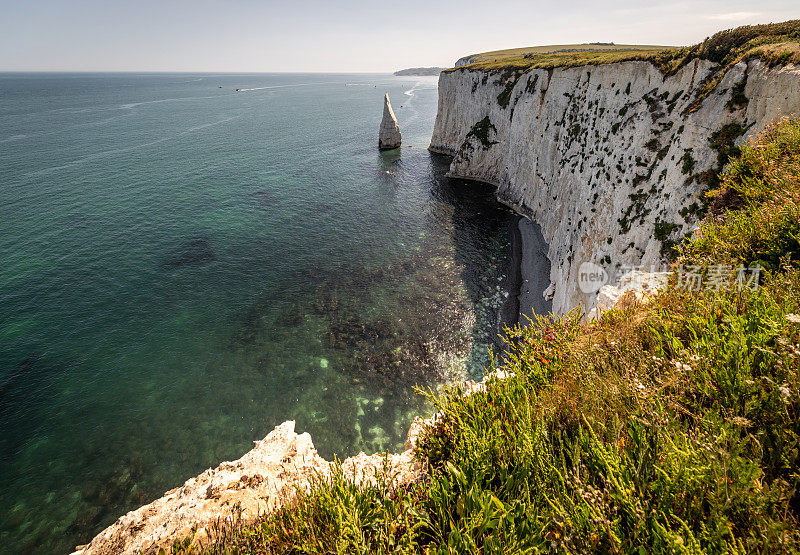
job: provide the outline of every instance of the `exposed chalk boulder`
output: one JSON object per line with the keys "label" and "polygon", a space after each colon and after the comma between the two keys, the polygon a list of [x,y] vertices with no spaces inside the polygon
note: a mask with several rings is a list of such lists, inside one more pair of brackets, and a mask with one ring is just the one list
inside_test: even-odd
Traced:
{"label": "exposed chalk boulder", "polygon": [[[78,547],[74,555],[91,555],[153,553],[162,548],[168,550],[174,540],[192,536],[199,544],[208,540],[210,528],[218,521],[232,518],[234,511],[240,510],[242,522],[250,522],[291,502],[299,490],[308,491],[314,478],[331,479],[332,465],[318,454],[308,433],[296,434],[294,421],[286,421],[269,433],[265,439],[255,442],[255,447],[238,460],[221,463],[216,469],[209,469],[149,504],[128,513],[97,535],[89,544]],[[414,459],[413,450],[425,420],[416,419],[409,434],[405,451],[399,453],[367,455],[361,453],[342,462],[342,470],[345,477],[362,486],[374,485],[379,476],[395,488],[418,480],[424,470]]]}
{"label": "exposed chalk boulder", "polygon": [[388,97],[388,93],[386,93],[384,99],[384,105],[383,116],[380,128],[379,137],[379,149],[384,150],[392,149],[400,147],[401,143],[401,135],[399,127]]}
{"label": "exposed chalk boulder", "polygon": [[656,295],[659,290],[667,287],[669,272],[646,272],[638,270],[634,270],[622,276],[617,285],[607,284],[599,289],[596,301],[596,306],[586,315],[590,319],[600,317],[602,311],[614,308],[624,295],[629,294],[637,301],[642,302]]}

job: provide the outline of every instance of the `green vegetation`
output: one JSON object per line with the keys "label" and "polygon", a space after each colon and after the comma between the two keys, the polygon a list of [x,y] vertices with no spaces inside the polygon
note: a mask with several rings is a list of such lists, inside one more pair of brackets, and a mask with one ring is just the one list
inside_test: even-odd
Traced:
{"label": "green vegetation", "polygon": [[726,167],[721,186],[709,192],[711,219],[705,223],[702,235],[684,247],[684,256],[705,264],[712,260],[719,260],[725,264],[740,261],[745,264],[758,264],[773,269],[779,268],[784,260],[794,263],[800,261],[800,157],[800,122],[790,119],[773,128],[757,145],[748,144],[743,147],[740,155]]}
{"label": "green vegetation", "polygon": [[509,79],[503,91],[497,96],[498,103],[502,108],[506,108],[510,101],[513,90],[519,79],[519,75],[513,79]]}
{"label": "green vegetation", "polygon": [[729,111],[733,112],[740,108],[746,107],[749,100],[744,93],[744,91],[746,84],[746,75],[745,78],[733,87],[731,98],[727,104]]}
{"label": "green vegetation", "polygon": [[461,59],[468,64],[491,62],[506,60],[512,60],[522,56],[530,56],[549,54],[593,53],[615,51],[644,50],[659,50],[671,47],[652,45],[619,45],[611,43],[586,43],[582,44],[554,45],[535,46],[500,50],[478,54],[474,54]]}
{"label": "green vegetation", "polygon": [[[501,50],[472,55],[463,59],[472,67],[490,68],[521,67],[525,68],[532,67],[551,67],[553,66],[542,65],[554,60],[575,61],[583,59],[604,59],[608,56],[613,57],[620,53],[624,56],[639,52],[656,52],[675,48],[667,46],[645,45],[618,45],[610,44],[579,44],[538,46]],[[582,63],[576,65],[587,65]]]}
{"label": "green vegetation", "polygon": [[659,240],[662,244],[661,252],[663,257],[670,256],[675,245],[676,245],[676,241],[669,239],[673,232],[681,228],[680,224],[656,220],[654,227],[654,237]]}
{"label": "green vegetation", "polygon": [[691,174],[695,166],[696,162],[692,156],[692,148],[688,149],[685,149],[684,153],[680,159],[682,163],[681,170],[683,174],[687,175]]}
{"label": "green vegetation", "polygon": [[746,132],[746,128],[738,123],[731,123],[712,133],[710,140],[710,147],[717,152],[718,158],[718,163],[721,169],[732,157],[737,157],[740,153],[740,149],[735,145],[735,141]]}
{"label": "green vegetation", "polygon": [[416,68],[410,68],[397,71],[393,72],[395,76],[435,76],[439,75],[444,68],[438,67],[418,67]]}
{"label": "green vegetation", "polygon": [[[445,70],[456,71],[464,67],[471,69],[492,70],[515,68],[525,69],[581,66],[629,61],[649,61],[666,73],[673,72],[692,60],[698,58],[708,60],[727,68],[741,60],[758,57],[771,64],[800,63],[800,19],[781,23],[740,27],[719,32],[699,44],[689,47],[671,47],[639,45],[564,45],[530,47],[489,52],[468,57],[469,65]],[[712,90],[716,83],[713,78],[707,84]]]}
{"label": "green vegetation", "polygon": [[487,149],[498,142],[490,140],[489,135],[490,130],[496,134],[496,128],[491,122],[488,116],[485,117],[474,125],[466,137],[468,139],[473,136],[479,140],[485,149]]}
{"label": "green vegetation", "polygon": [[646,148],[651,151],[656,152],[660,150],[661,146],[657,138],[651,138],[645,145]]}
{"label": "green vegetation", "polygon": [[[465,397],[457,389],[433,398],[440,415],[416,449],[428,470],[425,481],[396,489],[381,481],[375,488],[353,486],[338,471],[331,482],[319,481],[293,505],[254,524],[220,525],[206,553],[494,552],[524,553],[767,553],[800,551],[800,266],[800,120],[788,119],[770,128],[726,168],[700,232],[678,246],[678,263],[710,282],[716,268],[763,263],[760,280],[737,287],[737,272],[720,274],[712,286],[693,290],[679,286],[679,272],[672,274],[669,287],[644,304],[630,295],[596,321],[586,322],[576,310],[563,317],[540,318],[527,327],[508,330],[508,351],[491,365],[511,377],[490,380],[486,389]],[[174,552],[198,552],[189,542],[176,545]],[[671,232],[673,224],[663,224],[661,233]]]}

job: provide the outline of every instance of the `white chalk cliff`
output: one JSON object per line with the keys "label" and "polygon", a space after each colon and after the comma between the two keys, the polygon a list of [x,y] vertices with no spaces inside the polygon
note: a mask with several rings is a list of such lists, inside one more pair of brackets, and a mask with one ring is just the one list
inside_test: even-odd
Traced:
{"label": "white chalk cliff", "polygon": [[401,135],[399,127],[388,97],[388,93],[385,93],[383,115],[379,133],[379,149],[384,150],[398,148],[401,144]]}
{"label": "white chalk cliff", "polygon": [[[452,155],[451,175],[495,184],[499,199],[539,223],[548,247],[553,312],[564,312],[582,303],[588,310],[595,305],[597,292],[583,293],[579,287],[579,267],[586,261],[606,267],[612,278],[628,265],[658,265],[661,261],[663,240],[678,239],[696,226],[696,210],[710,174],[720,166],[712,135],[718,131],[745,131],[739,142],[778,117],[800,112],[800,68],[793,66],[770,67],[756,59],[737,64],[720,76],[712,62],[695,59],[667,77],[651,63],[636,61],[568,68],[487,71],[464,66],[440,74],[438,112],[430,147],[432,151]],[[707,96],[700,94],[704,85],[714,86]]]}

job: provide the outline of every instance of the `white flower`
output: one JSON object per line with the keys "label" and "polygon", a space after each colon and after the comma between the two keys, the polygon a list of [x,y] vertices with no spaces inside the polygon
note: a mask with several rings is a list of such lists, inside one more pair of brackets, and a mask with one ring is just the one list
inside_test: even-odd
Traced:
{"label": "white flower", "polygon": [[799,324],[800,324],[800,315],[798,314],[787,314],[785,318],[786,318],[786,320],[792,323]]}
{"label": "white flower", "polygon": [[790,388],[786,385],[779,387],[778,390],[783,397],[786,398],[790,397],[791,393],[791,392]]}

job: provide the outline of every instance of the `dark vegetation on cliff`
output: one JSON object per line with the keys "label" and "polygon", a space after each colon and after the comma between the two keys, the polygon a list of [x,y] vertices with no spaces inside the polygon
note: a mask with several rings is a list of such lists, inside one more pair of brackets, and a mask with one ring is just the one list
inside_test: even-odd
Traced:
{"label": "dark vegetation on cliff", "polygon": [[496,70],[568,67],[631,61],[649,61],[666,73],[674,71],[694,59],[703,59],[724,66],[757,56],[770,64],[800,63],[800,19],[786,22],[742,27],[718,32],[701,43],[690,47],[676,47],[632,46],[626,49],[619,47],[609,50],[554,49],[550,47],[534,47],[527,49],[517,49],[472,56],[477,62],[445,71],[472,70]]}
{"label": "dark vegetation on cliff", "polygon": [[[794,552],[800,547],[800,266],[800,119],[786,119],[743,147],[710,194],[710,208],[699,232],[679,245],[678,263],[707,279],[720,275],[715,287],[692,290],[678,286],[677,265],[669,287],[644,304],[631,296],[593,322],[584,322],[577,311],[561,318],[542,318],[524,329],[509,329],[508,352],[491,367],[511,375],[506,380],[490,380],[486,389],[465,397],[456,390],[434,397],[440,416],[417,447],[417,455],[429,468],[424,482],[393,490],[384,482],[371,489],[351,485],[338,473],[331,482],[319,482],[292,505],[251,525],[221,522],[210,545],[194,548],[189,537],[173,551],[220,553],[448,552],[695,553]],[[737,283],[737,266],[763,265],[759,283]]]}

